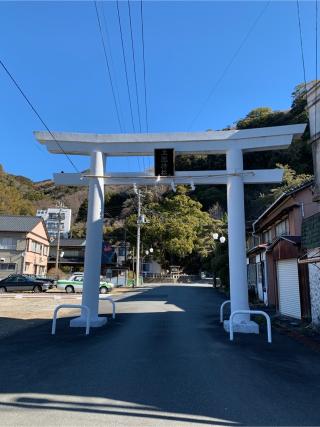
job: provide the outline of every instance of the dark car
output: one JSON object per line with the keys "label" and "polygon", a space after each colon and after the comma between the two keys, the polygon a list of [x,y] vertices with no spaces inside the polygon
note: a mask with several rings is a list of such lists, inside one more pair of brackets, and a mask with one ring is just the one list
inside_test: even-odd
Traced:
{"label": "dark car", "polygon": [[50,277],[40,276],[28,274],[26,276],[37,281],[44,282],[44,283],[48,283],[50,286],[51,284],[50,289],[56,287],[56,283],[55,285],[56,280]]}
{"label": "dark car", "polygon": [[19,291],[24,291],[43,292],[49,289],[52,285],[48,281],[42,280],[44,281],[37,280],[27,276],[17,274],[13,274],[0,281],[0,293],[12,291],[16,292]]}

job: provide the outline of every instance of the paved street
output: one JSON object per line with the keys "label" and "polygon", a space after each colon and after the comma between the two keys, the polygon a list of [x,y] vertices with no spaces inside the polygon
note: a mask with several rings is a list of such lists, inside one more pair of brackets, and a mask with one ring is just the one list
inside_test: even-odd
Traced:
{"label": "paved street", "polygon": [[0,340],[0,394],[1,425],[74,425],[150,426],[195,425],[320,425],[320,355],[284,335],[274,332],[274,343],[270,346],[266,341],[265,331],[259,336],[236,335],[232,344],[219,324],[218,311],[223,298],[209,286],[163,285],[122,297],[117,306],[119,313],[115,321],[110,320],[107,326],[101,329],[92,330],[90,336],[85,336],[83,330],[67,328],[68,319],[58,320],[57,335],[53,337],[49,334],[50,322],[12,319],[11,322],[27,322],[27,327]]}

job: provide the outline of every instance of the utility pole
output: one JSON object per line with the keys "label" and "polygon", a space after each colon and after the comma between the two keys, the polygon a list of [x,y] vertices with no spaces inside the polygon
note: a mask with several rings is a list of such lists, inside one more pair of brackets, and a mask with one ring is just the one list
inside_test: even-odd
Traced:
{"label": "utility pole", "polygon": [[136,286],[138,287],[140,283],[140,242],[141,222],[141,191],[137,189],[138,205],[138,209],[137,228],[137,239],[136,258]]}
{"label": "utility pole", "polygon": [[60,227],[61,221],[61,211],[64,206],[62,202],[60,200],[57,205],[58,208],[59,206],[58,219],[58,228],[57,245],[56,256],[55,271],[57,279],[58,279],[59,258],[60,256],[60,237],[61,231]]}

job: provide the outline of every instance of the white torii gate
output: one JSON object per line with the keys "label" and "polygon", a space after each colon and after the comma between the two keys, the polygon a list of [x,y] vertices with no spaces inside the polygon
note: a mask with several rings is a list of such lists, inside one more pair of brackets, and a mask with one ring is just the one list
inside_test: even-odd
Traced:
{"label": "white torii gate", "polygon": [[[293,125],[254,129],[184,133],[130,134],[91,134],[54,132],[55,141],[48,132],[35,132],[36,139],[47,147],[48,151],[55,154],[84,155],[91,156],[90,174],[65,173],[53,174],[56,185],[89,186],[83,293],[82,303],[90,308],[90,327],[102,326],[106,319],[98,316],[99,290],[104,210],[104,185],[133,185],[156,185],[157,177],[151,174],[129,173],[119,173],[107,174],[105,168],[105,158],[113,156],[154,156],[154,149],[164,149],[173,148],[177,154],[226,154],[226,171],[200,171],[176,172],[174,177],[161,177],[161,184],[184,184],[192,182],[196,184],[227,184],[229,259],[231,311],[248,310],[248,300],[246,254],[244,196],[244,184],[273,183],[280,183],[284,172],[280,169],[262,170],[243,170],[243,152],[285,149],[289,146],[293,138],[302,134],[305,130],[306,124]],[[259,326],[250,320],[250,315],[237,316],[234,331],[249,333],[259,333]],[[70,325],[74,327],[85,326],[86,322],[85,312],[79,317],[71,320]],[[229,326],[226,320],[224,327],[228,330]]]}

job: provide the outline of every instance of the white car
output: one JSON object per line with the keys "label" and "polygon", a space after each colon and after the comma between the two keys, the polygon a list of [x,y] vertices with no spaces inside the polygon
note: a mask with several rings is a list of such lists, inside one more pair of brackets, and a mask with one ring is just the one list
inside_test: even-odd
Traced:
{"label": "white car", "polygon": [[[80,274],[74,274],[68,279],[62,279],[57,281],[57,289],[64,290],[68,293],[82,292],[83,288],[83,280],[84,276]],[[103,294],[109,293],[114,286],[112,283],[101,280],[100,281],[99,291],[102,295]]]}

